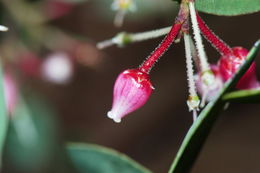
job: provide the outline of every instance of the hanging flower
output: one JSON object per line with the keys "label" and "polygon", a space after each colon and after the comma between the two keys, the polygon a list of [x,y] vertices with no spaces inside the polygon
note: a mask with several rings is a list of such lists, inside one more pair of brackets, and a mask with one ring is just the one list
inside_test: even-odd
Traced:
{"label": "hanging flower", "polygon": [[129,69],[131,70],[126,70],[121,73],[118,77],[116,81],[114,86],[113,103],[111,111],[108,112],[107,116],[112,119],[117,123],[121,122],[121,118],[122,118],[127,114],[134,111],[144,105],[147,101],[150,96],[151,93],[153,88],[149,78],[149,75],[143,72],[138,69]]}
{"label": "hanging flower", "polygon": [[[223,55],[220,59],[218,63],[220,72],[222,77],[224,81],[226,81],[231,78],[234,74],[245,61],[247,56],[248,52],[245,48],[239,47],[234,47],[230,53],[226,54]],[[247,71],[242,77],[239,81],[236,87],[239,89],[250,89],[260,87],[260,85],[258,81],[257,82],[256,71],[256,66],[255,62],[254,62]]]}
{"label": "hanging flower", "polygon": [[214,80],[212,81],[210,85],[205,85],[202,76],[202,74],[200,73],[195,76],[196,84],[198,91],[203,97],[202,99],[202,103],[201,107],[203,107],[205,103],[205,102],[209,102],[209,101],[213,100],[219,91],[223,86],[224,82],[223,82],[219,69],[220,68],[216,65],[211,65],[210,68],[212,73],[209,75],[213,75],[214,76]]}
{"label": "hanging flower", "polygon": [[[202,20],[196,11],[194,1],[190,0],[191,1],[182,1],[179,12],[174,23],[169,32],[158,47],[150,54],[146,60],[142,63],[138,69],[127,70],[120,74],[116,81],[114,88],[114,94],[112,110],[108,112],[107,116],[116,122],[120,122],[122,117],[144,105],[152,92],[152,86],[148,77],[149,74],[154,65],[176,39],[179,40],[183,35],[184,39],[186,56],[187,74],[189,93],[187,103],[189,110],[193,112],[193,120],[195,121],[197,117],[197,112],[208,102],[212,101],[223,87],[224,83],[236,73],[241,65],[245,62],[248,52],[247,50],[240,47],[231,48],[212,32]],[[105,41],[98,44],[97,47],[101,49],[115,44],[118,45],[124,45],[125,37],[128,43],[139,39],[135,38],[146,38],[152,38],[150,32],[144,32],[145,33],[131,34],[122,34]],[[259,87],[260,85],[256,78],[255,67],[255,63],[253,63],[245,75],[240,80],[237,85],[237,89],[247,89]],[[202,35],[218,50],[221,55],[219,62],[215,65],[210,64],[207,57],[201,35]],[[114,3],[115,9],[128,9],[129,1],[125,0],[115,0]],[[189,34],[189,15],[191,20],[195,43],[195,46],[192,39]],[[197,75],[194,75],[193,63],[196,65]],[[158,34],[155,32],[151,32],[157,36],[166,31],[164,30]],[[168,33],[168,28],[165,29]]]}

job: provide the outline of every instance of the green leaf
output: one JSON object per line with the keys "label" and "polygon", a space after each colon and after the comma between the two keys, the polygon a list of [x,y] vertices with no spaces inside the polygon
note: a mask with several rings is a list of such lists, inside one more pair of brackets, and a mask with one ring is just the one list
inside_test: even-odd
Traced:
{"label": "green leaf", "polygon": [[10,172],[25,172],[29,173],[40,172],[47,172],[48,167],[53,161],[55,150],[55,142],[57,139],[55,125],[53,118],[53,112],[45,102],[41,98],[30,95],[27,94],[24,98],[20,98],[15,110],[11,118],[7,136],[4,154],[4,169],[6,169]]}
{"label": "green leaf", "polygon": [[0,164],[1,166],[2,158],[2,152],[5,141],[7,131],[8,123],[8,119],[6,111],[6,107],[4,95],[3,82],[2,66],[0,62]]}
{"label": "green leaf", "polygon": [[90,144],[69,144],[67,148],[68,154],[78,173],[151,173],[151,172],[125,155],[118,152],[101,146]]}
{"label": "green leaf", "polygon": [[222,15],[229,16],[239,15],[251,13],[260,11],[260,1],[258,0],[197,0],[195,1],[196,9],[202,12],[218,15]]}
{"label": "green leaf", "polygon": [[222,99],[227,102],[245,103],[260,103],[260,89],[251,89],[249,90],[241,90],[228,93],[223,96]]}
{"label": "green leaf", "polygon": [[234,76],[225,84],[223,88],[220,92],[218,96],[203,109],[198,118],[193,124],[186,135],[182,144],[170,168],[169,173],[184,173],[189,172],[199,153],[210,132],[210,131],[219,115],[218,113],[223,110],[225,102],[222,100],[222,96],[231,90],[251,65],[260,47],[260,39],[250,51],[245,62]]}

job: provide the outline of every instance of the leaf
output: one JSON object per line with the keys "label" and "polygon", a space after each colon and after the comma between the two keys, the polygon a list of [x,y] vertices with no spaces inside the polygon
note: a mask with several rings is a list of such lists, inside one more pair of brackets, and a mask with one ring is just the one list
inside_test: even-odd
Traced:
{"label": "leaf", "polygon": [[220,92],[218,96],[203,109],[198,118],[193,124],[186,135],[180,148],[170,168],[169,173],[184,173],[189,172],[198,155],[210,132],[210,131],[219,115],[218,114],[224,107],[225,102],[222,100],[222,96],[228,92],[235,86],[237,82],[243,75],[251,65],[257,53],[260,48],[260,40],[258,40],[250,51],[245,62],[237,72],[230,80],[226,82],[223,89]]}
{"label": "leaf", "polygon": [[131,159],[129,158],[125,155],[118,152],[101,146],[90,144],[69,144],[67,148],[68,154],[78,173],[151,173],[151,172]]}
{"label": "leaf", "polygon": [[260,11],[260,1],[258,0],[197,0],[195,1],[196,9],[199,11],[212,14],[219,15],[231,16],[252,13]]}
{"label": "leaf", "polygon": [[4,168],[8,170],[8,172],[25,172],[29,173],[40,172],[47,172],[46,170],[53,161],[55,150],[54,145],[57,137],[55,131],[55,126],[53,118],[53,113],[51,109],[45,103],[41,98],[26,94],[26,99],[20,98],[17,106],[12,116],[10,121],[10,125],[7,136],[6,141],[4,156]]}
{"label": "leaf", "polygon": [[0,62],[0,164],[1,166],[2,158],[2,154],[3,148],[5,141],[7,131],[8,123],[8,119],[6,111],[6,107],[4,95],[3,82],[2,66]]}
{"label": "leaf", "polygon": [[260,103],[260,89],[252,89],[248,90],[242,90],[231,92],[226,94],[222,97],[223,101],[229,102],[246,103]]}

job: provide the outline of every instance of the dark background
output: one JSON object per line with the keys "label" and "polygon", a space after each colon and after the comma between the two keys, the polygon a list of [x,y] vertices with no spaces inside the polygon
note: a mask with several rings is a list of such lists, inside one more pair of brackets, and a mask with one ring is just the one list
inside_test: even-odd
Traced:
{"label": "dark background", "polygon": [[[162,38],[132,44],[124,48],[113,47],[100,51],[94,47],[97,42],[111,37],[120,31],[139,32],[163,27],[171,25],[177,13],[173,8],[162,14],[158,11],[144,17],[131,14],[127,16],[123,27],[118,29],[113,26],[113,19],[106,16],[94,1],[89,1],[76,7],[68,14],[50,23],[50,25],[56,26],[69,33],[76,34],[80,37],[83,36],[91,49],[89,56],[96,55],[95,65],[91,66],[76,64],[75,75],[69,84],[61,86],[35,80],[31,80],[31,85],[38,91],[47,97],[56,109],[60,127],[59,128],[62,138],[66,141],[93,143],[110,147],[124,153],[153,171],[157,173],[162,173],[167,171],[185,135],[192,123],[192,115],[188,110],[186,103],[188,89],[187,84],[184,50],[183,42],[173,45],[151,72],[151,79],[155,89],[147,104],[137,111],[128,115],[119,125],[107,118],[106,114],[110,109],[112,102],[112,96],[113,84],[118,74],[125,69],[137,67],[160,42]],[[243,173],[247,172],[254,173],[260,173],[260,110],[258,104],[231,104],[226,111],[222,112],[205,145],[192,171],[194,173]],[[242,46],[249,49],[259,37],[260,26],[259,22],[260,14],[258,13],[242,16],[226,17],[201,14],[209,27],[231,46]],[[220,56],[204,39],[208,57],[210,58],[210,62],[216,62]],[[260,67],[259,55],[256,59],[257,66]],[[258,67],[257,72],[260,79],[260,71]],[[111,15],[115,13],[110,11]]]}

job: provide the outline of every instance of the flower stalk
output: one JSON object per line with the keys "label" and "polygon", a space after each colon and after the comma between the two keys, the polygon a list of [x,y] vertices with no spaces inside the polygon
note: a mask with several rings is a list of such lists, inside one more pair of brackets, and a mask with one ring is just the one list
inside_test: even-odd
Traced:
{"label": "flower stalk", "polygon": [[110,39],[97,43],[97,48],[99,49],[103,49],[111,46],[116,45],[119,47],[122,47],[129,44],[130,43],[139,42],[143,41],[160,37],[167,34],[171,30],[171,26],[167,27],[166,27],[159,29],[143,32],[135,33],[121,32],[117,34],[117,35]]}
{"label": "flower stalk", "polygon": [[170,31],[166,36],[161,43],[151,54],[140,66],[139,68],[142,72],[149,73],[154,65],[159,59],[168,49],[170,46],[174,41],[178,35],[182,27],[183,23],[187,21],[188,17],[189,11],[188,7],[186,3],[182,3],[180,7],[179,13]]}
{"label": "flower stalk", "polygon": [[196,91],[196,87],[195,83],[193,66],[192,59],[191,44],[190,39],[190,35],[186,33],[184,33],[185,53],[186,55],[187,76],[188,80],[189,94],[187,102],[188,108],[189,106],[189,111],[193,111],[193,120],[194,122],[197,118],[197,112],[199,109],[200,100],[198,96]]}
{"label": "flower stalk", "polygon": [[205,23],[201,18],[198,13],[196,13],[196,17],[198,22],[199,28],[205,38],[216,48],[221,55],[228,54],[232,52],[232,49],[222,40],[213,32],[211,30]]}

